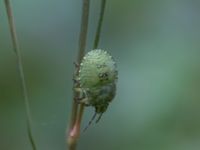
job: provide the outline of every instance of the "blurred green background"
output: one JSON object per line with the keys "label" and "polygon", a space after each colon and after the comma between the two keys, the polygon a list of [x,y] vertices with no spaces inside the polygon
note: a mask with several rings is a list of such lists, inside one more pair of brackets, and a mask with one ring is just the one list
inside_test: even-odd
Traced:
{"label": "blurred green background", "polygon": [[[93,124],[86,132],[81,135],[78,146],[78,150],[175,150],[200,150],[200,144],[200,22],[200,1],[192,0],[153,0],[149,1],[141,0],[108,0],[99,48],[108,50],[115,58],[118,65],[119,75],[117,94],[115,99],[98,124]],[[34,130],[34,136],[39,150],[66,150],[65,136],[71,108],[73,63],[76,59],[81,15],[82,0],[22,0],[18,1],[12,0],[12,3],[20,46],[22,53],[26,79],[29,93]],[[3,0],[0,2],[0,150],[31,150],[26,131],[25,110],[19,78],[16,65],[16,58],[13,52]],[[87,50],[91,49],[98,18],[100,0],[91,0]],[[94,112],[93,108],[87,108],[84,117],[82,127],[86,126]]]}

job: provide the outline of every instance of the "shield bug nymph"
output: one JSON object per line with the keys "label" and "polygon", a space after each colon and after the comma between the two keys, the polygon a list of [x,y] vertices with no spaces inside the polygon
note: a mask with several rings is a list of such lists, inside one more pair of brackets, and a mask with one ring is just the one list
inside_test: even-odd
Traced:
{"label": "shield bug nymph", "polygon": [[99,121],[103,113],[106,111],[109,104],[115,96],[116,90],[116,83],[118,74],[117,71],[116,64],[111,55],[106,51],[99,49],[95,49],[97,50],[92,50],[87,53],[84,57],[79,67],[79,72],[77,76],[76,75],[76,80],[79,84],[78,83],[79,86],[74,89],[78,93],[79,97],[77,97],[79,103],[81,103],[85,105],[86,106],[93,106],[95,109],[95,113],[91,120],[89,123],[89,126],[94,118],[95,118],[96,114],[100,114],[97,120],[95,121],[97,122]]}

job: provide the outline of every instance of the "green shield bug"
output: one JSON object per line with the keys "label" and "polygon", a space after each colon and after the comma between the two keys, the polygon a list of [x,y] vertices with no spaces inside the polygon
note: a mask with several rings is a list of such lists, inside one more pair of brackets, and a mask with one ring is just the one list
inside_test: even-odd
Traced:
{"label": "green shield bug", "polygon": [[99,121],[103,113],[106,111],[109,104],[113,99],[115,97],[116,89],[116,83],[118,74],[115,61],[113,59],[111,55],[106,51],[99,49],[89,51],[84,57],[79,67],[79,71],[78,75],[74,78],[78,86],[75,87],[75,91],[79,93],[77,98],[78,102],[83,104],[86,106],[93,106],[95,109],[95,113],[90,121],[88,125],[85,129],[90,125],[98,113],[100,115],[96,121],[97,122]]}

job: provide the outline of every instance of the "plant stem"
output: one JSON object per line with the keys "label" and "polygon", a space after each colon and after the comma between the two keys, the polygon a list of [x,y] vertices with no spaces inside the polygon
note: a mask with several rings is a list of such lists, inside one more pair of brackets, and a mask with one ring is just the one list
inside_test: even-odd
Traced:
{"label": "plant stem", "polygon": [[[76,149],[77,141],[79,137],[80,133],[80,129],[81,121],[83,115],[84,109],[84,105],[82,104],[81,103],[80,108],[77,106],[79,106],[77,102],[76,101],[77,96],[78,96],[76,92],[74,91],[73,95],[72,110],[71,116],[69,129],[68,136],[68,144],[69,150],[74,150]],[[82,10],[81,25],[79,39],[79,50],[78,54],[77,59],[78,66],[75,75],[77,76],[79,73],[79,66],[81,62],[84,55],[86,43],[87,37],[88,22],[89,16],[89,12],[90,0],[83,0]],[[76,86],[74,82],[74,84],[74,89]],[[78,109],[79,109],[79,113],[78,114]]]}
{"label": "plant stem", "polygon": [[34,141],[32,129],[32,122],[30,108],[28,94],[25,79],[24,71],[23,66],[22,59],[21,55],[17,38],[16,30],[14,20],[11,6],[10,1],[11,0],[4,0],[5,5],[7,13],[7,14],[9,25],[12,41],[14,51],[16,55],[17,60],[17,64],[20,77],[22,89],[23,90],[23,94],[26,110],[27,127],[28,133],[28,137],[31,144],[33,150],[36,150],[36,145]]}
{"label": "plant stem", "polygon": [[100,38],[100,35],[102,27],[104,16],[105,8],[106,4],[106,0],[101,0],[101,7],[100,14],[98,22],[98,26],[97,26],[95,38],[94,42],[93,49],[96,49],[98,46]]}
{"label": "plant stem", "polygon": [[69,134],[68,142],[69,146],[69,150],[74,150],[76,149],[77,141],[80,135],[80,129],[82,118],[84,111],[84,106],[82,103],[80,106],[79,112],[78,112],[76,120],[74,125],[72,129]]}
{"label": "plant stem", "polygon": [[81,26],[79,40],[79,51],[77,59],[78,64],[80,64],[84,55],[86,43],[87,37],[88,24],[89,16],[89,12],[90,0],[83,0],[82,13]]}

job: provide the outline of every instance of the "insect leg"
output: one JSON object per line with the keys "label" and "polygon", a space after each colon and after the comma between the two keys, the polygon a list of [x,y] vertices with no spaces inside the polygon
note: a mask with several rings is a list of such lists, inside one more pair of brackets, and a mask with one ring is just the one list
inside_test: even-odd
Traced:
{"label": "insect leg", "polygon": [[77,63],[77,62],[73,62],[73,63],[77,69],[78,68],[81,66]]}
{"label": "insect leg", "polygon": [[102,112],[97,119],[96,122],[97,124],[101,118],[103,114]]}
{"label": "insect leg", "polygon": [[88,96],[86,91],[84,89],[80,88],[74,88],[75,92],[79,93],[78,94],[78,95],[75,99],[79,104],[81,103],[86,105],[84,106],[89,106]]}
{"label": "insect leg", "polygon": [[80,65],[78,63],[74,62],[75,68],[75,72],[73,74],[73,79],[72,79],[75,85],[75,87],[79,86],[80,82],[78,78],[77,77],[77,73],[80,67]]}
{"label": "insect leg", "polygon": [[97,114],[96,112],[95,112],[88,124],[84,129],[83,132],[85,132],[91,124],[95,118]]}
{"label": "insect leg", "polygon": [[75,92],[82,93],[84,91],[80,88],[74,88]]}

